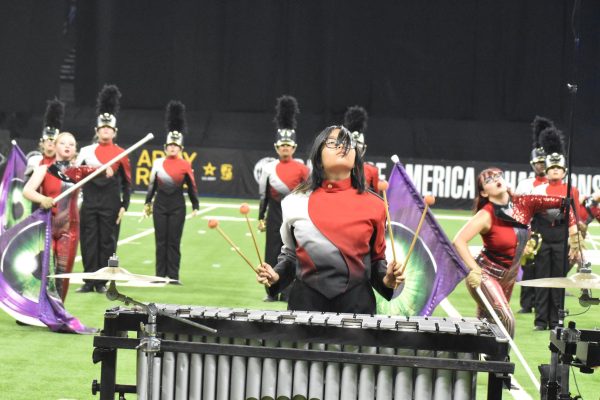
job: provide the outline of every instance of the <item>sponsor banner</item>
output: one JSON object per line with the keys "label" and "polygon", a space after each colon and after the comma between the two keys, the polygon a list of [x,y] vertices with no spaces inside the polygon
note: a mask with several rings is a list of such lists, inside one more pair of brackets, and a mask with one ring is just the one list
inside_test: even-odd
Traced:
{"label": "sponsor banner", "polygon": [[[258,180],[264,164],[274,159],[276,155],[272,149],[264,151],[235,149],[186,147],[183,152],[183,157],[192,163],[200,196],[236,197],[243,198],[258,198]],[[530,166],[526,164],[473,162],[438,160],[423,160],[407,158],[401,160],[418,193],[431,194],[436,197],[436,207],[466,209],[470,209],[476,192],[476,175],[482,170],[492,165],[505,170],[505,177],[509,185],[514,189],[519,181],[533,175]],[[138,192],[147,190],[152,163],[156,158],[165,157],[162,147],[150,147],[134,152],[131,156],[133,186]],[[573,185],[577,187],[582,195],[588,195],[600,188],[600,168],[574,168]],[[367,155],[367,161],[379,167],[381,179],[388,179],[394,163],[388,158]],[[296,153],[295,158],[302,162],[306,160],[306,154]]]}

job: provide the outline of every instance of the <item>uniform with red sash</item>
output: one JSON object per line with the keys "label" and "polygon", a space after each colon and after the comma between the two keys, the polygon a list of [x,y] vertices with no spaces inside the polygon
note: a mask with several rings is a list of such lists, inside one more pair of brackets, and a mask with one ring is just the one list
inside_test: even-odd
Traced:
{"label": "uniform with red sash", "polygon": [[281,279],[269,289],[273,295],[292,283],[288,309],[333,312],[364,313],[371,314],[375,312],[374,288],[388,300],[394,292],[383,284],[387,266],[385,255],[385,227],[386,215],[383,200],[369,190],[360,194],[351,186],[351,178],[340,181],[324,181],[321,187],[306,193],[294,192],[282,201],[283,220],[281,235],[284,244],[275,269]]}
{"label": "uniform with red sash", "polygon": [[[57,274],[72,272],[74,261],[76,255],[79,238],[79,213],[77,201],[79,191],[77,190],[66,197],[57,202],[52,209],[51,229],[52,235],[52,247],[55,258],[55,268]],[[57,161],[49,166],[40,188],[40,192],[45,196],[54,198],[97,169],[90,167],[72,167],[68,161]],[[69,284],[69,279],[56,279],[57,290],[63,302],[65,301]]]}
{"label": "uniform with red sash", "polygon": [[[561,206],[563,199],[556,196],[523,195],[521,196],[513,196],[507,205],[499,205],[487,202],[481,210],[490,214],[492,222],[490,230],[482,236],[484,246],[476,261],[482,269],[481,289],[498,315],[510,334],[514,336],[515,321],[509,303],[520,265],[520,260],[529,236],[529,224],[535,213]],[[477,312],[479,317],[486,316],[492,318],[487,313],[486,309],[474,289],[468,286],[469,291],[479,306]],[[571,213],[571,224],[576,222]]]}
{"label": "uniform with red sash", "polygon": [[[111,166],[114,172],[113,176],[109,178],[104,175],[98,176],[83,186],[83,200],[80,211],[81,227],[81,252],[84,270],[86,272],[92,272],[107,266],[108,260],[116,251],[119,232],[119,227],[116,223],[121,206],[127,211],[130,202],[131,172],[129,158],[125,156]],[[82,148],[78,156],[76,164],[94,167],[100,167],[124,151],[121,147],[112,143],[99,143],[88,146]]]}
{"label": "uniform with red sash", "polygon": [[[565,271],[565,262],[564,243],[567,238],[565,234],[565,219],[558,207],[537,214],[532,222],[532,228],[543,236],[542,244],[535,258],[535,279],[566,276],[568,271]],[[558,311],[562,306],[564,295],[564,289],[535,288],[535,325],[541,329],[547,327],[554,328],[558,323],[559,318]],[[567,185],[561,181],[553,181],[537,186],[533,193],[565,197],[567,190]],[[572,191],[572,198],[575,204],[579,204],[579,191],[573,186]],[[571,210],[575,212],[579,210]]]}
{"label": "uniform with red sash", "polygon": [[199,204],[193,170],[189,162],[177,156],[168,156],[170,157],[156,159],[153,164],[150,179],[150,183],[145,202],[147,204],[151,203],[155,194],[156,196],[153,206],[153,218],[155,229],[156,257],[156,275],[173,279],[179,280],[179,271],[181,255],[180,250],[180,245],[185,219],[186,211],[185,200],[183,195],[184,185],[187,185],[187,191],[194,210],[199,210]]}
{"label": "uniform with red sash", "polygon": [[282,221],[282,215],[281,202],[294,188],[307,179],[309,171],[305,165],[298,161],[292,159],[288,160],[275,160],[268,164],[264,167],[260,178],[259,186],[260,202],[258,220],[264,220],[266,212],[266,241],[265,262],[271,265],[275,265],[283,244],[280,234],[280,229]]}

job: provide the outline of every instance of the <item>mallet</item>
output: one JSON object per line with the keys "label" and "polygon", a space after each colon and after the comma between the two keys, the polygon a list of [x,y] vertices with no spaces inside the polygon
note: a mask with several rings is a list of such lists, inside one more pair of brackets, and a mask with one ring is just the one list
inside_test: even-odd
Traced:
{"label": "mallet", "polygon": [[219,226],[218,220],[214,219],[210,219],[208,222],[208,227],[211,229],[216,229],[221,235],[233,248],[246,262],[255,273],[258,274],[258,272],[251,262],[225,233]]}
{"label": "mallet", "polygon": [[424,200],[425,206],[413,238],[404,262],[402,266],[402,273],[404,273],[406,267],[415,245],[417,240],[429,207],[435,204],[435,197],[431,195],[425,195]]}
{"label": "mallet", "polygon": [[388,228],[390,237],[392,252],[393,261],[395,262],[397,261],[395,248],[395,244],[393,235],[393,231],[391,223],[391,220],[389,212],[389,205],[386,192],[389,186],[388,182],[383,180],[378,183],[378,190],[383,193],[383,197],[384,201]]}
{"label": "mallet", "polygon": [[257,255],[258,256],[259,264],[263,263],[262,259],[257,243],[253,230],[248,217],[248,212],[249,214],[250,209],[249,205],[246,203],[242,203],[240,207],[240,213],[243,214],[246,220],[248,228],[251,234],[251,235]]}

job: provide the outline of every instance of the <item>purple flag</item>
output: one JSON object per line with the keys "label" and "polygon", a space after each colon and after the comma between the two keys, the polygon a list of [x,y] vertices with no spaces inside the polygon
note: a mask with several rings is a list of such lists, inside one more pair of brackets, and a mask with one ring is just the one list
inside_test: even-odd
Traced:
{"label": "purple flag", "polygon": [[[406,269],[406,282],[395,291],[393,300],[388,302],[381,297],[377,298],[377,314],[405,315],[410,316],[417,315],[426,316],[431,315],[435,308],[456,286],[469,273],[467,268],[431,212],[428,211]],[[410,179],[401,163],[397,163],[391,173],[387,194],[396,252],[398,263],[404,261],[425,206],[423,199]],[[391,260],[391,248],[388,237],[387,258]]]}
{"label": "purple flag", "polygon": [[51,269],[52,260],[50,211],[39,209],[24,220],[18,223],[0,235],[0,307],[16,319],[27,324],[42,326],[46,325],[52,330],[58,332],[81,333],[93,333],[96,329],[88,328],[66,311],[55,286],[53,279],[48,279]]}
{"label": "purple flag", "polygon": [[53,270],[54,259],[51,244],[51,212],[39,210],[31,215],[31,203],[24,198],[22,194],[26,164],[24,153],[15,145],[12,150],[6,166],[0,187],[0,307],[17,320],[26,324],[38,326],[48,326],[51,330],[61,332],[92,333],[96,330],[87,328],[78,320],[67,313],[56,289],[54,280],[47,277]]}
{"label": "purple flag", "polygon": [[12,148],[7,161],[2,179],[0,183],[0,234],[29,215],[31,211],[31,203],[23,197],[22,192],[24,184],[24,179],[26,167],[26,158],[19,146],[15,144]]}

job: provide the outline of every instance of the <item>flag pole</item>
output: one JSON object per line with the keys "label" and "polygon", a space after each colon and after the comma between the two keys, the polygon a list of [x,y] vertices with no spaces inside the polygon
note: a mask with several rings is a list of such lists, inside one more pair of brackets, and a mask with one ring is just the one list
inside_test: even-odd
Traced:
{"label": "flag pole", "polygon": [[497,314],[492,307],[485,295],[482,291],[479,285],[476,289],[477,293],[484,304],[488,312],[492,317],[497,325],[508,340],[510,346],[517,356],[522,365],[525,369],[532,383],[534,384],[535,388],[539,390],[540,384],[518,348],[516,344],[500,320]]}
{"label": "flag pole", "polygon": [[84,185],[86,183],[97,176],[103,172],[113,164],[129,154],[145,143],[154,138],[154,136],[152,133],[148,133],[146,136],[130,147],[123,152],[119,154],[109,161],[103,165],[91,174],[66,190],[53,199],[53,203],[56,204],[56,203]]}

